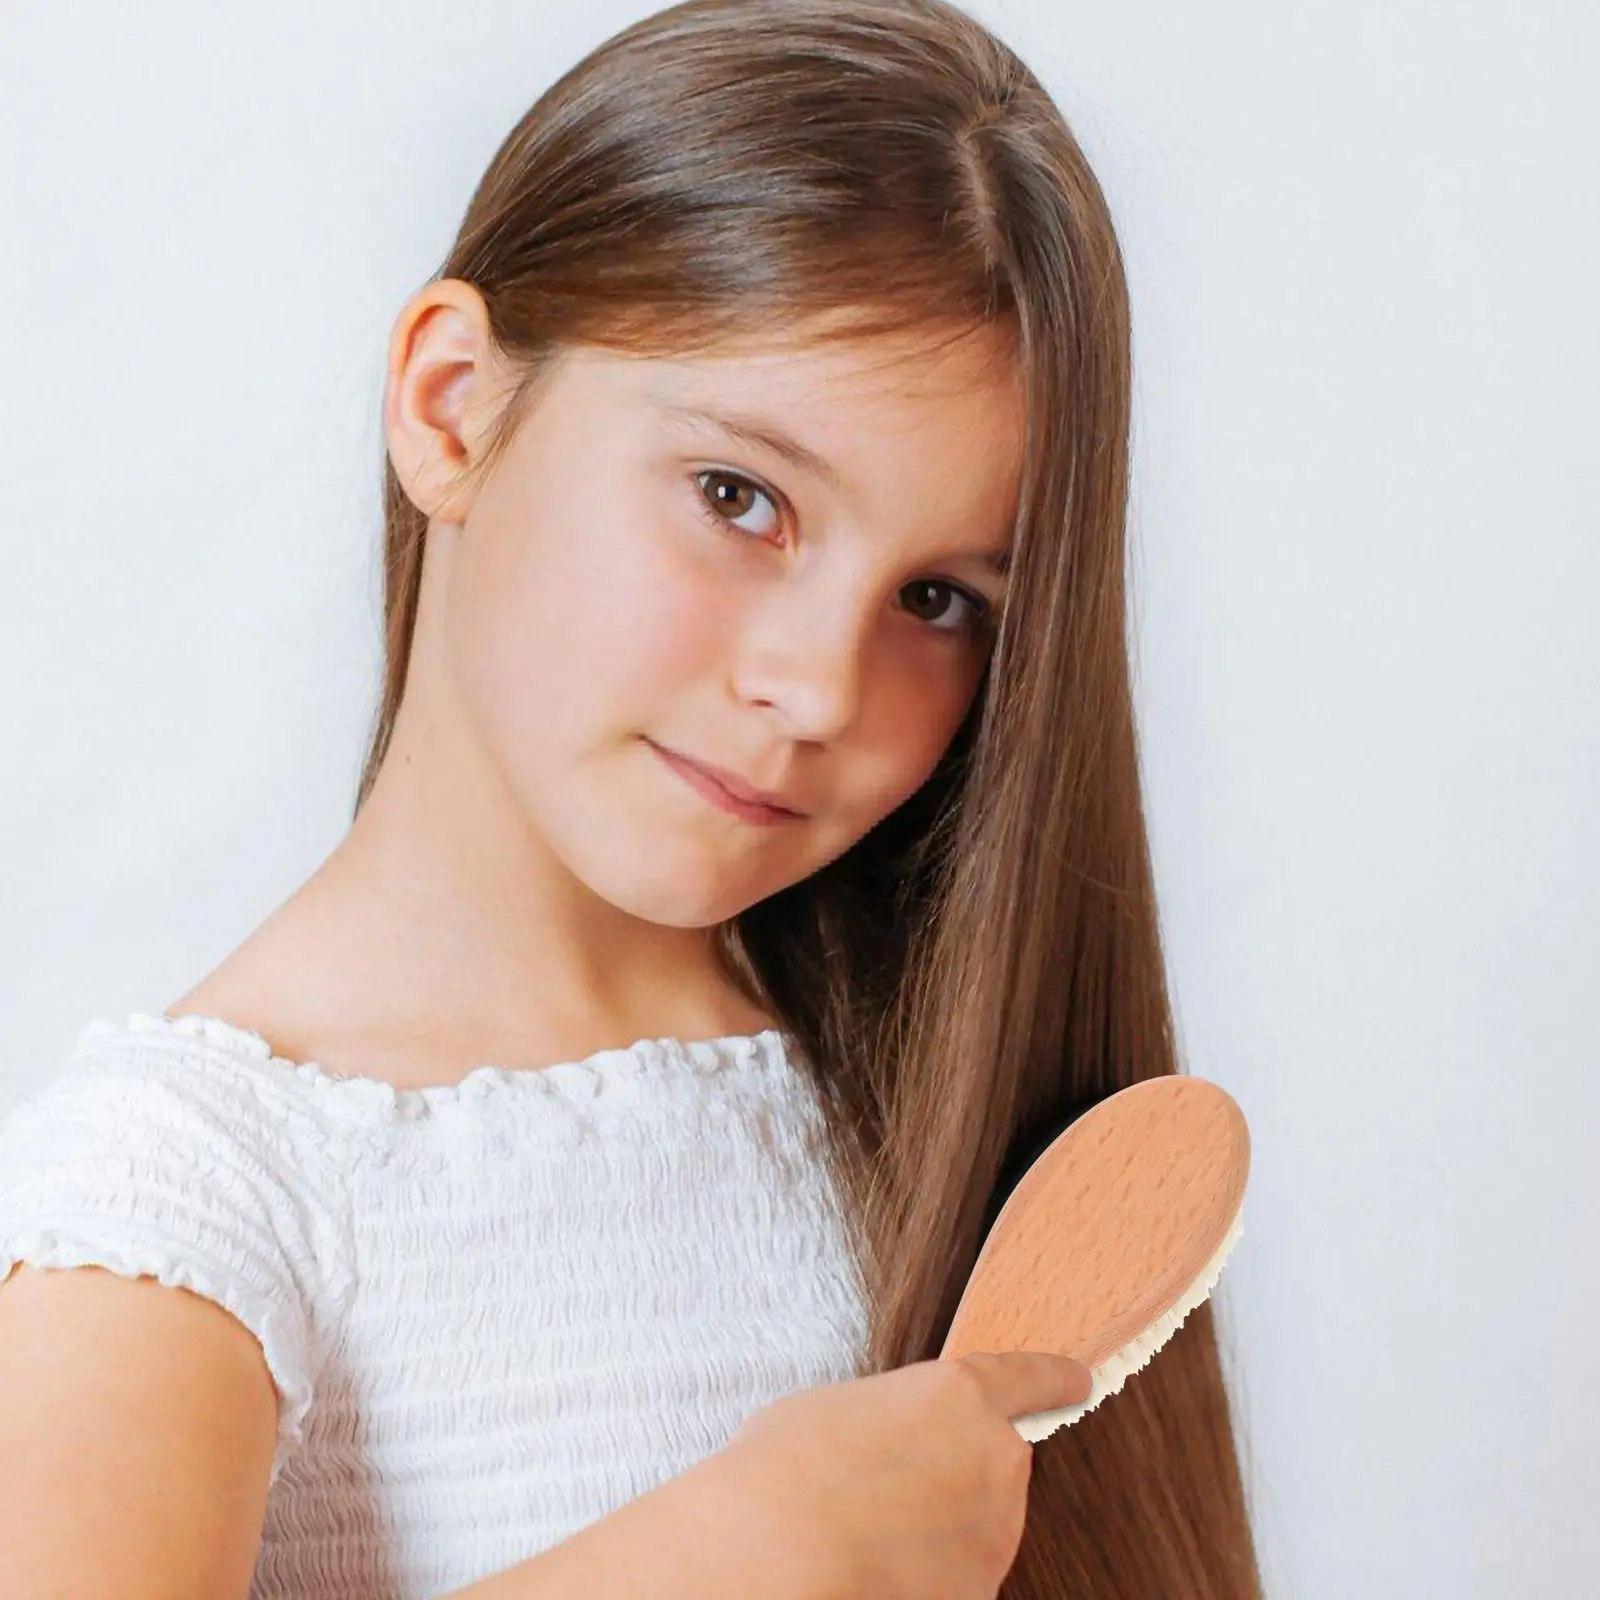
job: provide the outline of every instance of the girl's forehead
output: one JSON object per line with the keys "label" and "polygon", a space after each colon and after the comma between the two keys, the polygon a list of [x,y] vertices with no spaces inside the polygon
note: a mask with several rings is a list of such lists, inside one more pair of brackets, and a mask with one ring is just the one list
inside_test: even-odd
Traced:
{"label": "girl's forehead", "polygon": [[944,399],[969,402],[975,393],[1017,387],[1018,371],[1008,346],[996,336],[980,331],[955,338],[921,331],[844,341],[805,341],[792,335],[769,337],[754,334],[691,353],[636,355],[626,351],[592,347],[577,353],[601,382],[616,382],[648,401],[688,403],[746,396],[772,403],[816,405],[853,401],[864,405],[935,404]]}

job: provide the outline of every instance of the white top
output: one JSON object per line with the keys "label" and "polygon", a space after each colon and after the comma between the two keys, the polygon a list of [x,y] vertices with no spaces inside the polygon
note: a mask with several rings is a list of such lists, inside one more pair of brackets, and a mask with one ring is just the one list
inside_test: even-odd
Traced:
{"label": "white top", "polygon": [[278,1438],[251,1600],[386,1600],[439,1595],[527,1559],[718,1450],[750,1412],[789,1392],[855,1376],[867,1343],[864,1303],[832,1187],[820,1162],[821,1108],[779,1031],[690,1042],[664,1037],[538,1069],[476,1068],[456,1086],[404,1089],[275,1057],[263,1036],[211,1017],[135,1013],[124,1022],[90,1021],[59,1074],[0,1120],[0,1282],[18,1260],[55,1267],[91,1264],[188,1288],[221,1304],[257,1337],[278,1389]]}

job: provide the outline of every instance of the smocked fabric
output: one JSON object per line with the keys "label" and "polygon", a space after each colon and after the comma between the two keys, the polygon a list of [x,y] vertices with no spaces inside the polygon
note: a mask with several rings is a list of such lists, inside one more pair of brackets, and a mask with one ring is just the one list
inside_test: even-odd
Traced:
{"label": "smocked fabric", "polygon": [[0,1120],[0,1283],[18,1261],[56,1269],[90,1264],[192,1290],[222,1306],[256,1337],[277,1390],[277,1434],[251,1600],[388,1600],[439,1595],[526,1560],[717,1451],[750,1412],[788,1393],[856,1375],[867,1337],[860,1285],[821,1159],[821,1106],[780,1031],[691,1042],[664,1037],[541,1068],[478,1067],[453,1086],[404,1089],[276,1056],[263,1036],[213,1017],[141,1014],[89,1021],[60,1071]]}

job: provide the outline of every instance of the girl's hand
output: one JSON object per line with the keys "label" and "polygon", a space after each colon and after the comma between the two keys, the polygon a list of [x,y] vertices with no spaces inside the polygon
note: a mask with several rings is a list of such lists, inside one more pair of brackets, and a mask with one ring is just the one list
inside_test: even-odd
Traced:
{"label": "girl's hand", "polygon": [[1070,1357],[1032,1352],[1008,1352],[929,1361],[788,1395],[750,1415],[724,1448],[684,1475],[681,1486],[712,1495],[723,1525],[758,1526],[778,1583],[786,1572],[807,1576],[793,1592],[868,1600],[993,1600],[1014,1560],[1024,1527],[1033,1449],[1015,1430],[1010,1418],[1080,1402],[1089,1393],[1089,1370]]}

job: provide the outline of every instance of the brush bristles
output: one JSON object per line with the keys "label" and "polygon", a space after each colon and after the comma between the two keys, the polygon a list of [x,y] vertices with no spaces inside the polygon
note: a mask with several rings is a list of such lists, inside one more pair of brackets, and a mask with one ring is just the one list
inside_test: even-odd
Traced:
{"label": "brush bristles", "polygon": [[1243,1231],[1241,1211],[1204,1268],[1174,1306],[1139,1335],[1092,1370],[1092,1386],[1088,1399],[1078,1405],[1034,1413],[1012,1419],[1014,1427],[1025,1440],[1036,1444],[1063,1426],[1070,1426],[1124,1386],[1127,1378],[1144,1367],[1175,1333],[1191,1311],[1208,1298],[1217,1281],[1225,1261]]}

